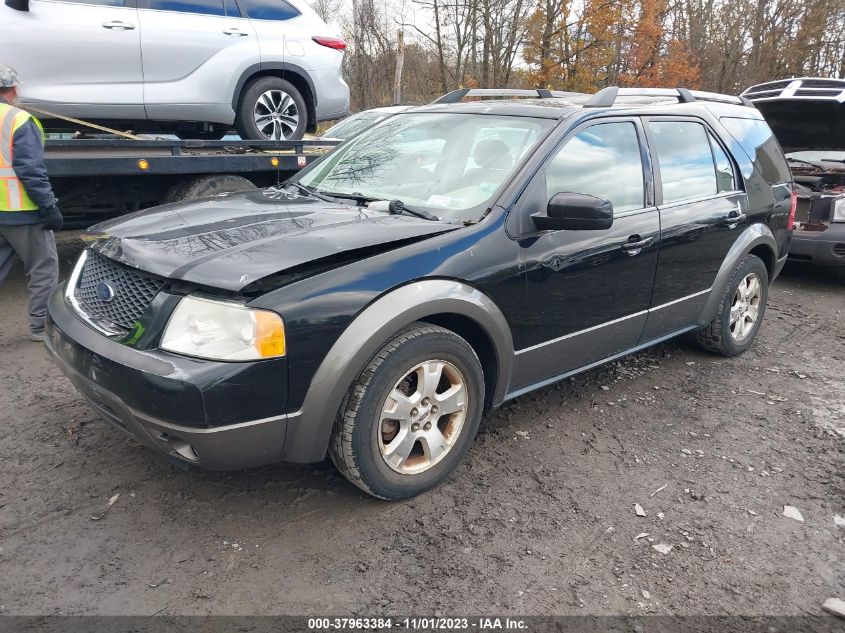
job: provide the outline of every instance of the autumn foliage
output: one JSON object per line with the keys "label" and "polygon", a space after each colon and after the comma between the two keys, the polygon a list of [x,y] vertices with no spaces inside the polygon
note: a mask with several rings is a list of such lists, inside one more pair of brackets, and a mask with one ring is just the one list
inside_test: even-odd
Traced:
{"label": "autumn foliage", "polygon": [[[351,42],[346,64],[355,107],[382,105],[392,92],[396,28],[406,30],[404,94],[408,101],[426,102],[445,91],[460,87],[545,87],[557,90],[591,92],[609,85],[652,87],[683,87],[735,94],[754,83],[794,76],[845,77],[845,0],[352,0],[354,15],[346,30]],[[417,19],[407,19],[411,8]]]}

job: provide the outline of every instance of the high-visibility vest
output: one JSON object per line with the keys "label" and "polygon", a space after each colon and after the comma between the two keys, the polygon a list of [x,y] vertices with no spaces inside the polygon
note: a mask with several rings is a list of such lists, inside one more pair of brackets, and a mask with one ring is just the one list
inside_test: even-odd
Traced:
{"label": "high-visibility vest", "polygon": [[38,206],[30,198],[13,168],[13,141],[15,132],[32,118],[40,130],[42,145],[45,139],[42,125],[37,119],[25,111],[0,101],[0,212],[14,212],[38,210]]}

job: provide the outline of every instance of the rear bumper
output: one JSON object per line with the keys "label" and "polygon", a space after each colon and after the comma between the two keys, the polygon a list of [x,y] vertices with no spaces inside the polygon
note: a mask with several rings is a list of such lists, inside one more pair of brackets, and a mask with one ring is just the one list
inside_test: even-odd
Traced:
{"label": "rear bumper", "polygon": [[343,79],[340,67],[336,69],[331,69],[311,71],[311,75],[316,91],[316,117],[317,121],[333,120],[343,118],[350,114],[350,89]]}
{"label": "rear bumper", "polygon": [[796,261],[803,261],[826,266],[845,266],[845,223],[832,223],[825,231],[794,231],[788,259]]}
{"label": "rear bumper", "polygon": [[[261,380],[255,371],[266,372],[274,383],[283,373],[273,362],[255,363],[217,363],[178,358],[162,353],[138,351],[110,340],[81,321],[66,304],[61,287],[52,295],[49,303],[45,342],[57,365],[92,406],[106,421],[171,461],[214,470],[236,470],[281,461],[288,416],[281,414],[243,420],[244,409],[250,409],[250,401],[260,397],[271,400],[260,387]],[[247,383],[251,388],[249,393],[238,393],[237,385],[257,378],[259,384]],[[285,390],[279,380],[276,393]]]}

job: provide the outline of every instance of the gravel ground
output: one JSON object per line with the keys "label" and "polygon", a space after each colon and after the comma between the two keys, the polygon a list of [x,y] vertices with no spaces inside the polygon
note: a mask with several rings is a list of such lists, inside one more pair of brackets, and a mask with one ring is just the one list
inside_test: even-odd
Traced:
{"label": "gravel ground", "polygon": [[[20,269],[0,292],[0,421],[0,614],[443,614],[602,614],[820,615],[824,599],[845,596],[845,528],[836,526],[834,515],[845,516],[845,371],[845,275],[811,268],[788,268],[772,290],[765,323],[756,345],[742,357],[723,360],[680,340],[662,345],[512,402],[488,417],[464,464],[444,486],[406,503],[386,503],[366,497],[326,465],[279,465],[241,473],[182,472],[162,462],[146,449],[100,421],[50,361],[44,348],[25,339],[26,296]],[[61,240],[64,275],[77,247],[72,233]],[[118,492],[120,497],[103,520],[92,520]],[[786,505],[798,508],[804,522],[782,516]]]}

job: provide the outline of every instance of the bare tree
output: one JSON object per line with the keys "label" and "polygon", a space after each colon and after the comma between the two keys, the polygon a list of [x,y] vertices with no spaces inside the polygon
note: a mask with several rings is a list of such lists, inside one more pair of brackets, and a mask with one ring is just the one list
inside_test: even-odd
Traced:
{"label": "bare tree", "polygon": [[314,0],[311,6],[322,19],[328,23],[334,20],[338,16],[343,0]]}
{"label": "bare tree", "polygon": [[397,55],[394,78],[393,98],[393,102],[396,106],[402,103],[402,78],[404,62],[404,32],[400,29],[397,34]]}

